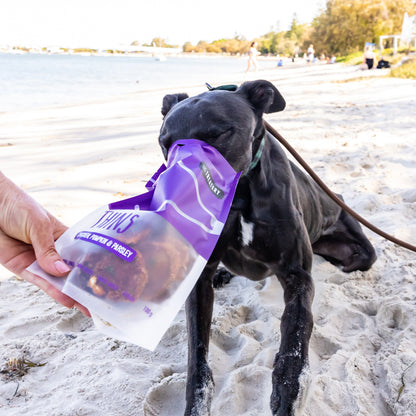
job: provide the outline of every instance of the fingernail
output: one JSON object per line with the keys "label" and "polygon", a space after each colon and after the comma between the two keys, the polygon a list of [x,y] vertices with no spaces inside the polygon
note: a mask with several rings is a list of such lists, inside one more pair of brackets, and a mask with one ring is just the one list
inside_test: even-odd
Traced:
{"label": "fingernail", "polygon": [[63,262],[64,261],[58,260],[54,263],[56,270],[60,273],[67,273],[71,270],[68,265]]}

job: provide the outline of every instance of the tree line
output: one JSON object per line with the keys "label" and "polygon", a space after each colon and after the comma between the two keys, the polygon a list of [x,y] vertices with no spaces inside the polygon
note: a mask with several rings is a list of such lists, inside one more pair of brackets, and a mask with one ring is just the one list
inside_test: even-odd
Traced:
{"label": "tree line", "polygon": [[[241,55],[248,52],[251,42],[255,40],[262,55],[277,55],[292,56],[296,54],[300,56],[305,53],[309,45],[313,43],[316,55],[346,55],[358,51],[362,51],[366,42],[377,43],[381,35],[393,35],[400,34],[405,11],[411,16],[416,14],[416,0],[327,0],[325,9],[309,24],[300,24],[295,13],[289,31],[271,31],[255,39],[248,40],[238,35],[231,39],[222,39],[211,42],[200,41],[196,45],[186,42],[183,46],[183,52],[206,53],[220,53],[232,55]],[[168,45],[163,39],[155,38],[151,43],[160,46],[168,47],[174,45]],[[385,47],[392,47],[386,43]]]}

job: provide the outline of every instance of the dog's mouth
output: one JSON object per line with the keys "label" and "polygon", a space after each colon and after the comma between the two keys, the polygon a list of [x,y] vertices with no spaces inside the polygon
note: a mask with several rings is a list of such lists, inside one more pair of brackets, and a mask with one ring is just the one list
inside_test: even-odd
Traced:
{"label": "dog's mouth", "polygon": [[[165,160],[167,161],[169,156],[169,152],[171,148],[177,141],[188,140],[198,140],[216,149],[224,158],[228,163],[234,170],[236,172],[240,172],[244,175],[250,172],[259,162],[261,156],[261,152],[262,148],[256,153],[253,159],[251,157],[251,150],[247,150],[243,152],[239,151],[235,151],[235,149],[224,149],[222,145],[217,146],[210,141],[191,138],[186,139],[179,139],[172,142],[167,145],[161,143],[161,149]],[[179,146],[183,146],[180,143]]]}
{"label": "dog's mouth", "polygon": [[[218,137],[217,139],[205,140],[195,139],[203,142],[219,151],[224,158],[236,172],[240,172],[244,175],[247,175],[259,165],[265,144],[265,138],[261,139],[258,145],[253,146],[252,150],[248,149],[244,152],[238,151],[232,148],[231,149],[222,143]],[[167,142],[164,142],[160,144],[163,155],[165,160],[168,160],[169,150],[177,141],[188,140],[193,140],[193,138],[189,138],[187,139],[179,139]],[[225,137],[229,134],[232,134],[232,129],[230,129],[221,136]]]}

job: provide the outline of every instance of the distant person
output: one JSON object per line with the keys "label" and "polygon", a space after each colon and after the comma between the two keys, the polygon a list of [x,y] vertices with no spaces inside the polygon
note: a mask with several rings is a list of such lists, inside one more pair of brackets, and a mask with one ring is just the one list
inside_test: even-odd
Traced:
{"label": "distant person", "polygon": [[299,55],[300,49],[297,45],[294,49],[293,55],[292,58],[292,62],[295,62],[295,59],[297,59]]}
{"label": "distant person", "polygon": [[254,71],[258,71],[257,56],[259,53],[256,48],[257,44],[255,41],[253,41],[250,46],[250,48],[248,54],[249,57],[246,72],[247,73],[253,65]]}
{"label": "distant person", "polygon": [[385,60],[384,57],[380,57],[382,58],[378,61],[377,68],[377,69],[390,68],[390,64],[389,61]]}
{"label": "distant person", "polygon": [[[374,67],[375,63],[375,54],[373,50],[372,46],[368,45],[370,46],[366,46],[363,56],[363,64],[364,64],[368,67],[366,68],[370,70]],[[365,70],[365,65],[364,68]]]}
{"label": "distant person", "polygon": [[315,53],[312,43],[307,50],[307,61],[309,65],[313,62],[314,62],[315,54]]}
{"label": "distant person", "polygon": [[334,64],[336,61],[336,56],[334,55],[332,55],[329,61],[330,64]]}

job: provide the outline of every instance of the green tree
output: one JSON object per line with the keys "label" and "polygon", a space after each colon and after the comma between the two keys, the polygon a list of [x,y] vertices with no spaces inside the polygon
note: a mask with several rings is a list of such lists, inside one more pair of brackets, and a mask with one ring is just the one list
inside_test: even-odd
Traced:
{"label": "green tree", "polygon": [[279,46],[282,41],[284,37],[286,32],[269,32],[261,37],[258,42],[259,44],[259,51],[263,54],[272,54],[274,55],[278,53],[282,53],[280,50]]}
{"label": "green tree", "polygon": [[312,23],[313,29],[311,36],[311,40],[314,45],[316,51],[321,51],[325,50],[329,53],[334,53],[345,54],[364,49],[365,42],[370,42],[377,43],[379,36],[400,33],[405,10],[411,15],[416,12],[416,6],[414,0],[328,0],[325,9],[321,15],[314,19]]}
{"label": "green tree", "polygon": [[187,52],[187,53],[195,51],[194,50],[194,46],[189,42],[185,42],[185,44],[183,46],[183,52]]}
{"label": "green tree", "polygon": [[249,48],[249,42],[242,37],[237,34],[234,38],[230,39],[222,39],[216,40],[212,42],[212,46],[218,49],[219,52],[233,55],[242,54],[247,52]]}
{"label": "green tree", "polygon": [[293,17],[290,29],[286,32],[285,37],[294,41],[297,42],[300,40],[305,29],[304,25],[301,25],[298,21],[296,13],[293,16]]}
{"label": "green tree", "polygon": [[207,52],[208,42],[204,41],[199,41],[195,48],[195,52],[201,53],[205,53]]}
{"label": "green tree", "polygon": [[178,46],[176,45],[172,45],[167,43],[165,39],[158,37],[154,37],[150,43],[151,44],[146,44],[143,46],[165,47],[163,48],[175,48]]}

